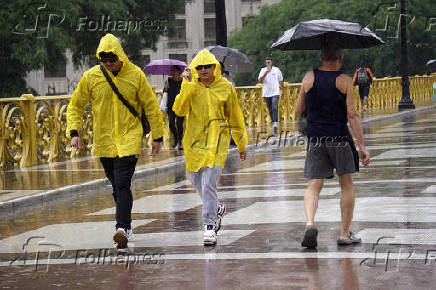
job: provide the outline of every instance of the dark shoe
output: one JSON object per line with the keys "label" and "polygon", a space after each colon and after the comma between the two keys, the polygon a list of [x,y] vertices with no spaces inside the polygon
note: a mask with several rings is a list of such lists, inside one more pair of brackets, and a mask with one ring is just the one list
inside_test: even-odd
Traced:
{"label": "dark shoe", "polygon": [[302,246],[307,248],[312,249],[317,247],[317,239],[318,231],[316,227],[312,226],[311,226],[306,227],[306,228],[303,240],[301,244]]}
{"label": "dark shoe", "polygon": [[178,145],[178,149],[179,151],[183,151],[183,146],[181,142],[179,142]]}
{"label": "dark shoe", "polygon": [[177,142],[176,140],[174,141],[173,141],[172,145],[171,143],[171,148],[175,148],[177,146]]}
{"label": "dark shoe", "polygon": [[360,243],[362,242],[361,238],[359,238],[355,237],[351,231],[349,233],[349,238],[347,239],[341,239],[337,240],[337,244],[340,245],[349,245],[355,243]]}

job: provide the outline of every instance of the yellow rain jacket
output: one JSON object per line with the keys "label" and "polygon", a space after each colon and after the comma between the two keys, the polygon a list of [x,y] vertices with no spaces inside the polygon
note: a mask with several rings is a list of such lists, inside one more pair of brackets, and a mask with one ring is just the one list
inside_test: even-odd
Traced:
{"label": "yellow rain jacket", "polygon": [[[186,116],[186,128],[183,139],[184,152],[186,161],[186,172],[198,172],[201,168],[218,166],[223,168],[226,160],[229,143],[229,127],[231,130],[232,136],[238,148],[238,152],[243,152],[248,141],[246,131],[243,114],[240,107],[235,89],[230,82],[221,76],[221,70],[220,65],[213,54],[206,50],[201,50],[192,61],[189,67],[191,69],[192,81],[183,80],[180,93],[176,98],[173,107],[174,112],[179,116]],[[207,88],[199,81],[198,74],[195,68],[199,65],[206,65],[208,64],[215,64],[214,77],[214,82]]]}
{"label": "yellow rain jacket", "polygon": [[[80,132],[82,116],[86,105],[91,102],[93,117],[93,126],[94,148],[95,155],[101,157],[120,157],[140,154],[143,131],[139,118],[134,117],[113,91],[100,69],[98,64],[84,73],[73,94],[67,110],[67,135],[72,129]],[[152,131],[152,139],[163,137],[164,130],[162,114],[159,108],[157,99],[145,75],[140,68],[130,62],[117,38],[111,34],[106,34],[101,40],[96,53],[98,59],[100,52],[111,52],[117,55],[124,64],[116,77],[108,71],[109,75],[123,96],[140,115],[143,107]]]}

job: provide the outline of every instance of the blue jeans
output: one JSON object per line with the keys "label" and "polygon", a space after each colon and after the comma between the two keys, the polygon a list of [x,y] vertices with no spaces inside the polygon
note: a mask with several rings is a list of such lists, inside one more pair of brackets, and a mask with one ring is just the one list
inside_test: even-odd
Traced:
{"label": "blue jeans", "polygon": [[272,122],[278,122],[278,105],[279,95],[275,95],[277,96],[268,97],[264,97],[264,99],[267,105],[270,116]]}

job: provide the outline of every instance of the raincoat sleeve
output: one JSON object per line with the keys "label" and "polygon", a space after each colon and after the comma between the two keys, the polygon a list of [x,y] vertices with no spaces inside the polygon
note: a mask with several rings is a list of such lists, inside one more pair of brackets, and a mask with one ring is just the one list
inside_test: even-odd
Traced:
{"label": "raincoat sleeve", "polygon": [[88,77],[87,73],[85,73],[80,80],[74,92],[73,93],[67,109],[67,128],[66,133],[69,138],[70,134],[70,131],[73,130],[80,132],[81,125],[81,121],[84,113],[85,107],[88,103],[90,99],[90,93]]}
{"label": "raincoat sleeve", "polygon": [[184,79],[183,79],[180,92],[176,97],[174,103],[173,108],[172,108],[176,115],[179,116],[186,116],[189,112],[190,99],[191,99],[194,89],[195,85],[193,81],[190,82]]}
{"label": "raincoat sleeve", "polygon": [[232,92],[226,103],[225,111],[231,131],[232,137],[236,144],[239,152],[244,152],[248,141],[245,125],[244,117],[241,109],[239,103],[235,88],[232,85]]}
{"label": "raincoat sleeve", "polygon": [[142,106],[145,111],[145,113],[150,125],[152,134],[152,139],[157,139],[163,137],[164,133],[163,117],[158,104],[157,98],[146,78],[145,74],[141,73],[140,76],[140,84],[139,88],[138,97]]}

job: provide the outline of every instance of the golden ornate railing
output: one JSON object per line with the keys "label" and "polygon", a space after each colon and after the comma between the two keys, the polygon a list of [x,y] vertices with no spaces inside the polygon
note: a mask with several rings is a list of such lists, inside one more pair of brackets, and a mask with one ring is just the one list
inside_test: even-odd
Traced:
{"label": "golden ornate railing", "polygon": [[[83,117],[81,135],[84,142],[84,149],[77,151],[71,147],[69,138],[65,131],[66,127],[65,121],[66,109],[71,95],[35,97],[26,93],[18,98],[6,98],[0,99],[0,168],[27,167],[40,164],[65,160],[78,156],[92,155],[92,117],[91,108],[88,106]],[[269,115],[261,94],[261,85],[242,87],[236,88],[241,107],[244,115],[247,128],[260,127],[270,123]],[[372,85],[368,102],[369,109],[396,109],[401,98],[401,77],[375,79]],[[293,84],[285,83],[285,96],[279,100],[279,121],[283,123],[295,120],[295,105],[301,84]],[[431,76],[416,76],[410,78],[410,87],[411,97],[415,103],[425,101],[429,103],[432,98],[432,87],[436,79],[436,73]],[[357,87],[355,91],[356,106],[360,109],[358,92]],[[167,130],[164,138],[168,141],[169,137],[167,124]],[[157,96],[161,99],[162,92],[157,90]],[[168,124],[167,114],[163,120]]]}

